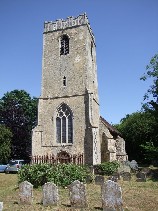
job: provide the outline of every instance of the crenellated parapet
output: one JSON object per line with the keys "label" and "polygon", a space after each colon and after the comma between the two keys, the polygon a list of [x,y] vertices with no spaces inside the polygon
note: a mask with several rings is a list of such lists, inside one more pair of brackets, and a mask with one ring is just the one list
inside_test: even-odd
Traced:
{"label": "crenellated parapet", "polygon": [[66,20],[60,19],[59,19],[55,21],[45,21],[44,24],[44,33],[60,30],[61,30],[74,27],[83,25],[87,25],[90,33],[93,38],[94,42],[95,42],[94,36],[87,16],[85,12],[84,14],[82,14],[76,17],[76,18],[72,16],[68,17],[67,18]]}

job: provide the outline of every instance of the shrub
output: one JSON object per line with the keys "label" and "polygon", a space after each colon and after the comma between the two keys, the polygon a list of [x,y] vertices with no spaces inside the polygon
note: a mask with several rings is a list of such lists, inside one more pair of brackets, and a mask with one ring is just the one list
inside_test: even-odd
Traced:
{"label": "shrub", "polygon": [[99,172],[101,172],[101,174],[106,175],[111,175],[115,172],[116,172],[119,166],[120,166],[118,161],[114,161],[110,162],[105,162],[98,165],[97,166]]}
{"label": "shrub", "polygon": [[24,181],[26,180],[32,184],[36,188],[43,185],[47,182],[52,182],[56,184],[57,185],[64,187],[72,183],[73,181],[78,180],[82,182],[85,182],[86,177],[88,173],[87,168],[72,164],[60,164],[56,165],[44,164],[35,164],[33,165],[26,165],[22,166],[22,167],[18,173],[18,181],[19,183]]}

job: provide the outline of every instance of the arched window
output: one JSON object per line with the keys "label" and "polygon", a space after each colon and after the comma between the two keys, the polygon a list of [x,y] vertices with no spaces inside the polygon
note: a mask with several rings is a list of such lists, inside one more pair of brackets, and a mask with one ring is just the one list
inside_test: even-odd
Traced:
{"label": "arched window", "polygon": [[62,104],[58,109],[57,111],[56,124],[56,139],[57,143],[62,143],[66,144],[73,143],[73,122],[71,110],[69,108],[66,104]]}
{"label": "arched window", "polygon": [[60,46],[61,44],[60,49],[60,55],[65,55],[69,54],[69,37],[67,35],[63,35],[61,38],[61,41]]}

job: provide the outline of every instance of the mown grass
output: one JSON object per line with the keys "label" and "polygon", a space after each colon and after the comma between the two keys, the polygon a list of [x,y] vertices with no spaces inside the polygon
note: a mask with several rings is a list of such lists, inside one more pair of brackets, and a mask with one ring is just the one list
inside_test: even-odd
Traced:
{"label": "mown grass", "polygon": [[[101,205],[101,198],[100,191],[101,193],[100,186],[93,184],[87,184],[87,194],[88,208],[80,209],[73,209],[70,207],[69,196],[69,192],[67,188],[59,188],[59,194],[60,198],[59,205],[55,207],[43,207],[41,203],[42,196],[42,192],[41,188],[37,189],[34,189],[34,199],[32,205],[19,205],[19,192],[17,180],[17,174],[9,174],[0,173],[0,201],[4,202],[4,207],[3,211],[48,211],[52,210],[57,211],[70,211],[74,210],[97,211],[102,210]],[[154,182],[151,180],[147,180],[147,182],[135,182],[136,178],[133,176],[130,182],[120,180],[119,183],[122,189],[123,199],[123,203],[124,211],[158,211],[158,182]]]}

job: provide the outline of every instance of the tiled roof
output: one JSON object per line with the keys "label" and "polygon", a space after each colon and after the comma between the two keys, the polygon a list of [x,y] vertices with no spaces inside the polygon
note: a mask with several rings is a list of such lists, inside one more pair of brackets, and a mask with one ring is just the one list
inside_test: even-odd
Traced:
{"label": "tiled roof", "polygon": [[114,127],[109,123],[102,117],[100,115],[100,118],[102,122],[109,130],[112,135],[120,135],[121,137],[121,133]]}

